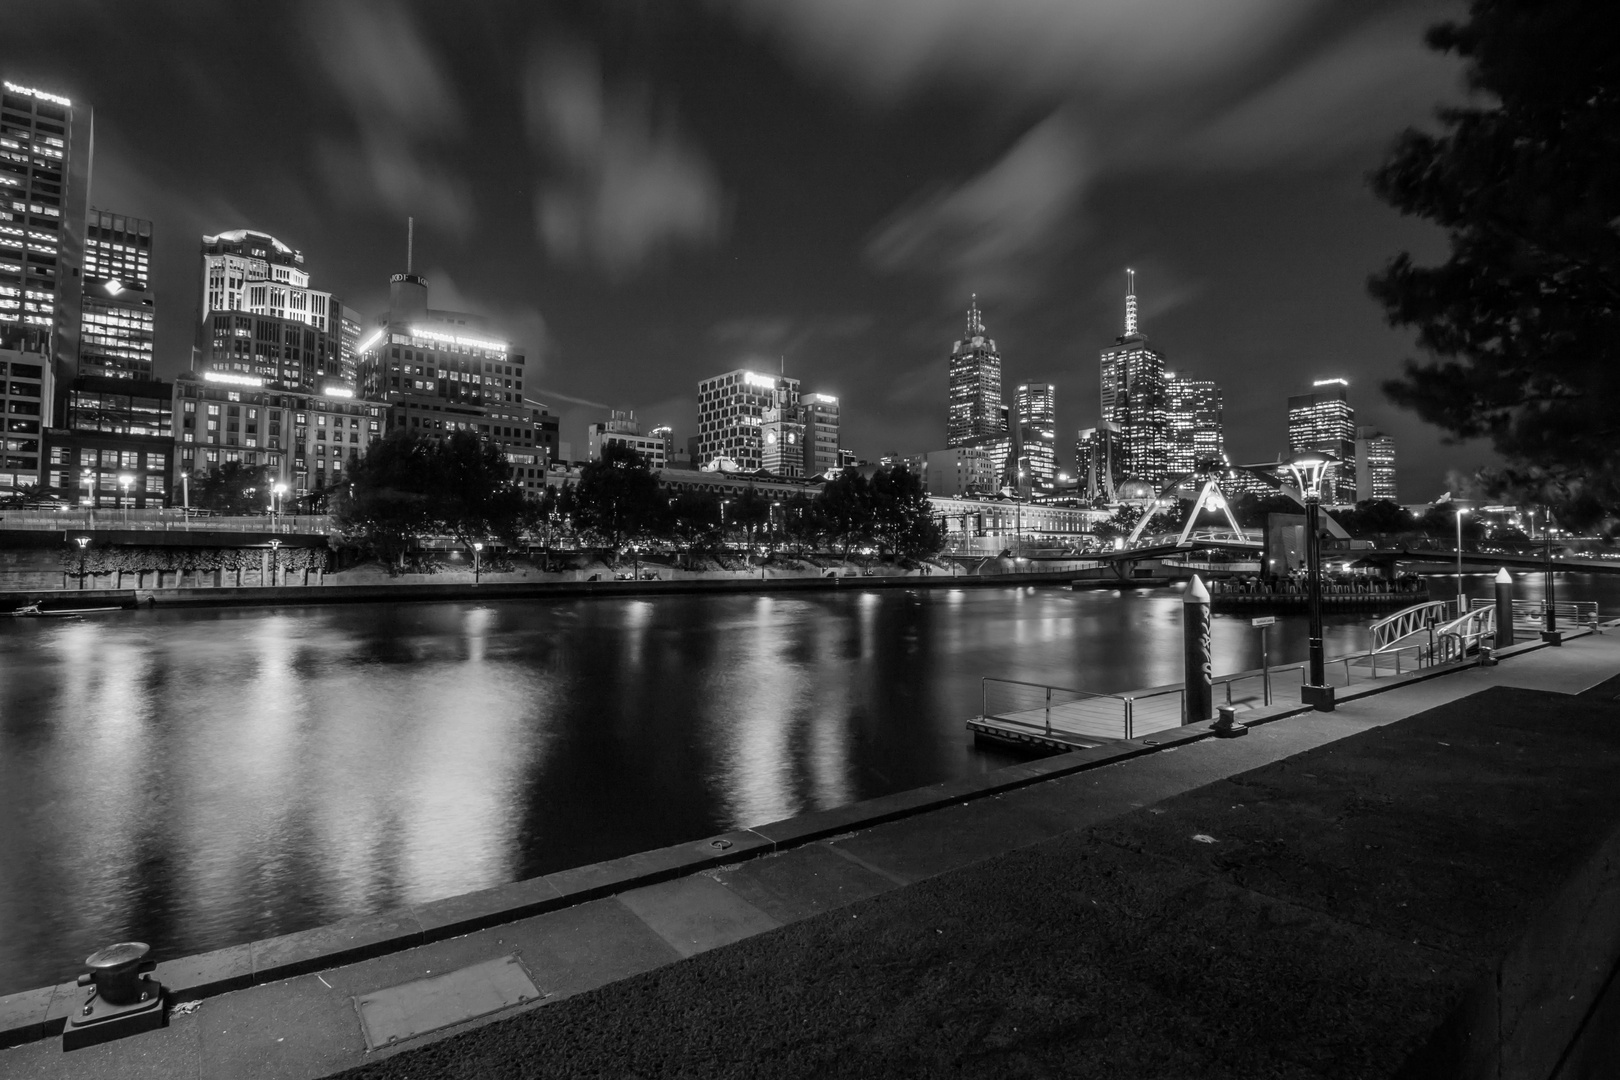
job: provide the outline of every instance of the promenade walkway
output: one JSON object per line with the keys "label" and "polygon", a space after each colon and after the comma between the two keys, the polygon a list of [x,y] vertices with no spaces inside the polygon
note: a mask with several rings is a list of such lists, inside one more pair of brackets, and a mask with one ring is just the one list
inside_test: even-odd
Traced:
{"label": "promenade walkway", "polygon": [[[776,853],[627,887],[611,896],[428,945],[204,999],[161,1031],[64,1055],[55,1038],[0,1051],[0,1077],[320,1077],[350,1069],[349,1077],[648,1076],[1387,1076],[1422,1042],[1525,917],[1615,823],[1612,793],[1620,776],[1620,635],[1611,630],[1343,702],[1336,712],[1261,716],[1244,739],[1207,739],[1200,724],[1150,746],[1106,747],[1012,767],[985,778],[986,797],[962,788],[905,795],[754,829]],[[511,957],[536,999],[370,1050],[367,1037],[409,1031],[505,985],[489,965]],[[1590,999],[1615,958],[1598,950],[1565,963],[1558,977]]]}

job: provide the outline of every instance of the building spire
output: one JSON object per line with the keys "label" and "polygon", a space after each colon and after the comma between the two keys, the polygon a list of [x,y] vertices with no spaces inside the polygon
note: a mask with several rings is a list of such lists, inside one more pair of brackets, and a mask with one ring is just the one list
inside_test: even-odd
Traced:
{"label": "building spire", "polygon": [[982,335],[985,328],[977,304],[976,292],[971,297],[967,329],[968,336]]}
{"label": "building spire", "polygon": [[414,240],[414,217],[408,217],[407,263],[407,274],[411,273],[413,268]]}
{"label": "building spire", "polygon": [[1134,269],[1127,269],[1127,287],[1124,336],[1134,336],[1140,333],[1139,327]]}

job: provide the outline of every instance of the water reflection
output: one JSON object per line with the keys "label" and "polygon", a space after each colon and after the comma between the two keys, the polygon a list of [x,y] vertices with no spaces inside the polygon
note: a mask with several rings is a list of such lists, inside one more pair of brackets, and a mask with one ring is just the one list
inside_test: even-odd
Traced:
{"label": "water reflection", "polygon": [[[963,730],[985,674],[1111,692],[1180,679],[1180,593],[959,588],[934,590],[357,607],[272,611],[131,612],[79,623],[0,625],[0,993],[70,977],[93,948],[130,937],[152,942],[162,957],[198,952],[397,904],[421,901],[999,767],[1013,758],[975,748]],[[1216,617],[1213,646],[1217,672],[1258,666],[1259,640],[1246,618]],[[1303,617],[1282,620],[1271,636],[1274,663],[1304,659]],[[1328,619],[1328,654],[1359,646],[1363,616]],[[1539,596],[1539,577],[1525,576],[1521,596]]]}

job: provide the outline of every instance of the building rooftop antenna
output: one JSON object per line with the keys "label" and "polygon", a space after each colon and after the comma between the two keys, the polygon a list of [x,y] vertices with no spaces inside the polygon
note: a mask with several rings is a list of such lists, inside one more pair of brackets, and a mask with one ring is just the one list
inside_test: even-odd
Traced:
{"label": "building rooftop antenna", "polygon": [[411,273],[413,268],[414,230],[414,217],[408,217],[407,265],[407,273]]}
{"label": "building rooftop antenna", "polygon": [[1135,284],[1135,274],[1133,269],[1127,269],[1127,287],[1125,321],[1124,331],[1126,336],[1132,336],[1140,333],[1139,327],[1137,303]]}

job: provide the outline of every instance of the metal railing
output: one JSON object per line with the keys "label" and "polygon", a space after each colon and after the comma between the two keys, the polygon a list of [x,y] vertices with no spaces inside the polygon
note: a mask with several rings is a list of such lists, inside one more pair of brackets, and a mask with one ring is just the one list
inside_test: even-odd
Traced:
{"label": "metal railing", "polygon": [[1126,695],[1103,694],[1021,681],[986,677],[981,680],[981,716],[986,719],[1043,732],[1074,737],[1125,740],[1133,739],[1138,731],[1155,731],[1180,726],[1185,720],[1185,691],[1178,687],[1148,690]]}
{"label": "metal railing", "polygon": [[[1594,601],[1555,601],[1552,605],[1553,611],[1559,621],[1579,625],[1592,625],[1600,621],[1598,603]],[[1512,605],[1514,625],[1532,627],[1545,624],[1546,604],[1544,600],[1513,600]],[[1488,607],[1494,608],[1494,597],[1471,597],[1472,609],[1479,610]]]}
{"label": "metal railing", "polygon": [[1438,600],[1423,603],[1404,609],[1374,623],[1369,628],[1374,652],[1387,651],[1396,646],[1407,638],[1420,634],[1427,634],[1432,642],[1432,630],[1435,625],[1457,617],[1457,602],[1453,600]]}
{"label": "metal railing", "polygon": [[1489,607],[1478,607],[1444,624],[1435,627],[1435,648],[1433,662],[1439,664],[1461,659],[1470,651],[1478,648],[1487,636],[1494,637],[1496,628],[1496,612],[1494,605]]}
{"label": "metal railing", "polygon": [[68,510],[51,512],[0,510],[0,529],[18,529],[44,531],[72,531],[105,530],[168,532],[198,531],[321,534],[330,532],[328,516],[304,514],[204,515],[188,515],[180,508],[146,509],[104,508],[93,510]]}

